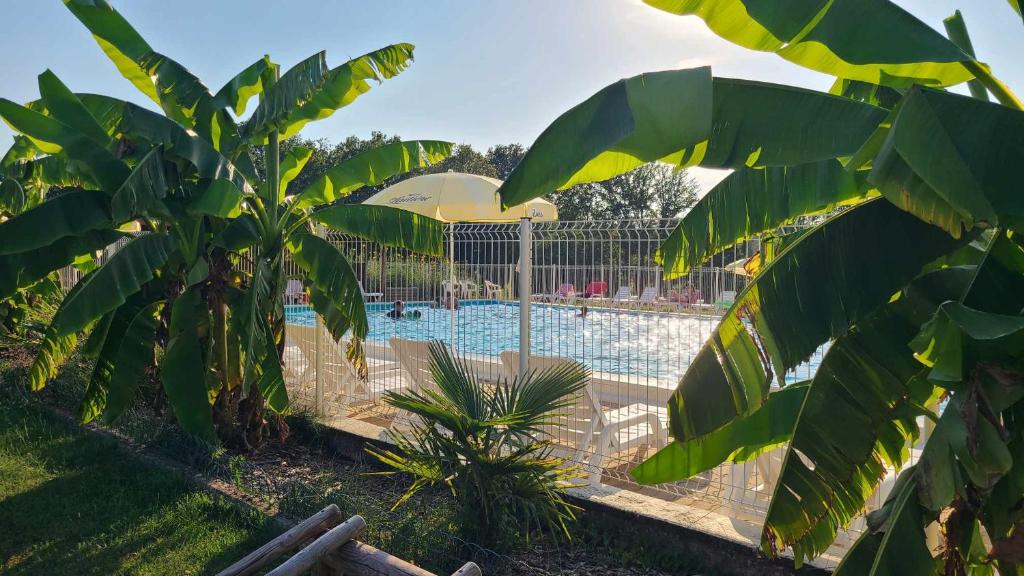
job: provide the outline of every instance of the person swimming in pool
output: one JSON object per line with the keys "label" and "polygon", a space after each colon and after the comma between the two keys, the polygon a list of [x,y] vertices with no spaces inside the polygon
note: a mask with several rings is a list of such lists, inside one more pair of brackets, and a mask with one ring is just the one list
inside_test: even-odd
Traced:
{"label": "person swimming in pool", "polygon": [[404,317],[404,301],[399,300],[394,303],[394,308],[386,314],[387,317],[393,319],[400,319]]}
{"label": "person swimming in pool", "polygon": [[579,318],[586,318],[588,313],[588,307],[585,305],[583,305],[580,310],[576,316]]}
{"label": "person swimming in pool", "polygon": [[405,318],[416,320],[422,319],[422,315],[421,311],[415,309],[405,314]]}

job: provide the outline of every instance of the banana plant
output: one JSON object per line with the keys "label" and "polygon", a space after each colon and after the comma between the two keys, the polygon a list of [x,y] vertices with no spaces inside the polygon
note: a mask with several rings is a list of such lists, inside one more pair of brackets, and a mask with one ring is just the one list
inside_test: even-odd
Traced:
{"label": "banana plant", "polygon": [[[658,255],[667,277],[678,277],[729,246],[760,236],[771,237],[752,266],[757,272],[685,372],[668,405],[673,442],[631,471],[638,482],[652,484],[681,480],[729,461],[744,461],[784,446],[782,471],[765,484],[774,487],[760,542],[770,556],[791,548],[798,564],[823,554],[880,489],[885,497],[883,507],[867,516],[867,528],[837,570],[838,574],[914,574],[1021,573],[1024,530],[1024,213],[1016,167],[1024,161],[1024,104],[973,52],[959,12],[947,20],[948,39],[888,0],[826,0],[777,4],[741,0],[645,0],[668,13],[698,16],[725,39],[837,77],[829,94],[774,84],[713,77],[709,68],[648,73],[612,84],[562,115],[544,131],[499,191],[508,206],[580,183],[611,177],[651,161],[734,170],[725,180],[708,191],[661,246]],[[810,380],[788,384],[786,375],[824,348],[824,359]],[[913,467],[909,447],[921,439],[917,418],[930,419],[933,429]],[[786,235],[784,227],[813,215],[817,225]],[[938,523],[943,541],[929,544],[926,526]],[[945,90],[968,81],[971,97]],[[903,469],[894,484],[882,480]]]}
{"label": "banana plant", "polygon": [[[107,255],[66,294],[47,329],[30,373],[31,388],[42,389],[77,346],[96,362],[79,410],[81,419],[114,421],[133,402],[147,368],[157,363],[164,394],[183,429],[210,442],[219,437],[256,448],[266,435],[265,406],[281,415],[289,410],[281,359],[284,347],[284,258],[292,258],[305,272],[312,305],[337,339],[349,331],[355,343],[367,333],[367,322],[356,278],[343,252],[315,234],[320,225],[390,245],[437,253],[442,249],[442,230],[437,222],[393,208],[332,204],[358,188],[437,162],[450,154],[451,143],[436,141],[401,142],[370,150],[337,166],[304,190],[288,187],[310,156],[300,148],[281,159],[278,143],[309,122],[325,118],[380,83],[402,72],[412,61],[413,45],[397,43],[330,68],[322,51],[284,71],[267,57],[260,58],[213,93],[183,66],[153,49],[106,0],[65,0],[66,7],[88,29],[122,75],[158,106],[161,113],[108,96],[74,93],[49,70],[39,76],[40,98],[23,105],[0,98],[0,117],[19,134],[3,161],[3,174],[39,192],[35,204],[0,223],[0,300],[70,264],[86,265],[98,251]],[[266,165],[258,172],[249,152],[265,146]],[[259,101],[245,120],[240,120],[254,96]],[[124,230],[135,224],[143,233],[131,235]]]}

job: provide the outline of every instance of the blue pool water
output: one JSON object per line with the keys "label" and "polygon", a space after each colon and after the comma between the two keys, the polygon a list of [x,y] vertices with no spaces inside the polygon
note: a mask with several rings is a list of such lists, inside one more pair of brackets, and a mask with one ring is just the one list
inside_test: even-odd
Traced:
{"label": "blue pool water", "polygon": [[[673,380],[680,377],[717,324],[717,318],[637,311],[591,309],[585,319],[577,317],[578,309],[571,307],[531,304],[531,353],[539,355],[568,357],[579,361],[596,371]],[[459,352],[497,356],[505,350],[519,350],[519,303],[490,300],[464,301],[456,312],[455,345]],[[417,340],[440,340],[447,344],[451,341],[451,310],[430,308],[426,303],[408,303],[405,311],[418,310],[423,318],[394,320],[386,316],[392,304],[367,304],[370,340],[385,343],[392,337]],[[315,313],[307,306],[285,306],[288,323],[313,325]],[[807,378],[819,359],[810,366],[800,367],[787,380]]]}

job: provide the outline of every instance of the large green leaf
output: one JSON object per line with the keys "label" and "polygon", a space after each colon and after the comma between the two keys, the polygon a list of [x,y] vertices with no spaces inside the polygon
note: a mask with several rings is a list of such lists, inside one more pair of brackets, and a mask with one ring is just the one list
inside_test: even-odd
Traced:
{"label": "large green leaf", "polygon": [[255,217],[248,213],[242,213],[239,217],[232,219],[228,224],[213,240],[213,245],[221,247],[230,252],[241,252],[260,241],[261,235],[259,225]]}
{"label": "large green leaf", "polygon": [[163,150],[158,146],[149,152],[135,167],[111,199],[111,211],[114,222],[125,222],[150,210],[160,207],[161,201],[166,195],[168,186],[164,171]]}
{"label": "large green leaf", "polygon": [[247,180],[251,175],[243,175],[238,168],[207,141],[190,132],[180,125],[159,114],[124,101],[123,110],[118,127],[120,132],[132,138],[139,138],[153,145],[163,145],[165,153],[181,158],[195,167],[200,178],[230,180],[241,190],[251,194],[252,189]]}
{"label": "large green leaf", "polygon": [[120,306],[146,283],[152,279],[177,249],[175,238],[163,234],[149,233],[137,237],[127,243],[93,274],[80,282],[81,289],[66,298],[62,307],[54,319],[54,323],[65,333],[79,332],[96,319]]}
{"label": "large green leaf", "polygon": [[[196,116],[198,111],[208,114],[213,113],[212,102],[213,98],[200,80],[180,64],[164,55],[155,52],[130,24],[105,0],[65,0],[66,6],[93,35],[96,41],[126,79],[130,81],[142,92],[160,106],[169,117],[190,128],[196,127]],[[209,134],[201,131],[201,135],[212,141]]]}
{"label": "large green leaf", "polygon": [[230,180],[218,179],[209,182],[198,196],[189,206],[189,210],[197,213],[211,215],[226,218],[234,218],[240,215],[241,205],[243,195]]}
{"label": "large green leaf", "polygon": [[262,79],[264,71],[272,65],[269,58],[265,56],[242,71],[224,85],[214,96],[214,103],[220,107],[230,107],[236,115],[243,115],[250,98],[263,92],[263,86]]}
{"label": "large green leaf", "polygon": [[646,73],[612,84],[556,119],[540,136],[500,189],[503,206],[512,206],[576,184],[604,180],[657,160],[676,165],[724,168],[797,165],[852,155],[885,117],[885,110],[841,97],[780,85],[711,77],[710,68]]}
{"label": "large green leaf", "polygon": [[976,273],[977,266],[942,269],[919,278],[890,303],[867,316],[832,344],[814,377],[793,431],[792,439],[776,484],[762,534],[762,547],[771,554],[791,546],[798,561],[814,558],[832,545],[839,527],[846,526],[863,508],[888,468],[900,469],[909,455],[904,447],[918,437],[917,414],[934,398],[934,387],[923,378],[923,369],[908,346],[921,325],[943,300],[962,296]]}
{"label": "large green leaf", "polygon": [[732,173],[702,197],[660,247],[658,257],[669,278],[682,275],[725,248],[792,222],[800,217],[830,211],[839,206],[858,203],[871,195],[862,174],[848,172],[836,159],[787,167],[741,168]]}
{"label": "large green leaf", "polygon": [[433,255],[443,255],[444,223],[422,215],[392,207],[361,204],[339,204],[314,212],[313,219],[335,230],[389,246],[408,249],[416,252]]}
{"label": "large green leaf", "polygon": [[[289,401],[281,363],[281,359],[275,346],[271,346],[264,352],[262,360],[259,365],[258,374],[255,381],[255,385],[265,400],[270,409],[280,414],[286,414],[289,409]],[[272,330],[268,324],[264,324],[265,332],[265,342],[274,343]]]}
{"label": "large green leaf", "polygon": [[901,474],[883,508],[869,515],[868,528],[849,551],[835,571],[835,576],[930,576],[935,574],[935,566],[925,538],[923,512],[916,496],[919,476],[915,467],[910,467]]}
{"label": "large green leaf", "polygon": [[109,381],[107,398],[103,416],[105,422],[110,425],[128,408],[135,396],[140,382],[145,377],[145,373],[152,360],[157,328],[159,324],[158,315],[164,303],[160,301],[152,303],[138,311],[127,326],[113,361],[113,372]]}
{"label": "large green leaf", "polygon": [[[760,408],[772,383],[781,383],[783,373],[801,363],[826,341],[838,337],[905,286],[928,263],[963,243],[879,198],[864,203],[830,219],[806,233],[765,267],[741,294],[692,363],[669,402],[671,432],[678,442],[704,436],[737,417]],[[885,253],[885,259],[866,259],[855,255]]]}
{"label": "large green leaf", "polygon": [[80,256],[93,253],[106,247],[123,237],[122,233],[112,230],[87,231],[81,235],[64,237],[46,246],[22,252],[0,256],[0,301],[14,294],[16,290],[30,286],[54,271],[72,264]]}
{"label": "large green leaf", "polygon": [[207,312],[198,287],[191,287],[176,299],[172,307],[167,346],[162,360],[160,373],[164,388],[176,418],[184,430],[200,438],[213,442],[215,438],[211,409],[206,388],[206,368],[200,336],[200,325],[208,325]]}
{"label": "large green leaf", "polygon": [[311,148],[296,146],[288,151],[285,157],[280,164],[280,174],[279,197],[275,202],[282,203],[285,197],[288,184],[298,176],[311,157],[313,152]]}
{"label": "large green leaf", "polygon": [[65,237],[81,235],[93,230],[112,227],[112,222],[108,210],[108,199],[95,191],[74,190],[55,197],[0,224],[0,254],[15,254],[45,247]]}
{"label": "large green leaf", "polygon": [[118,352],[128,333],[129,327],[140,311],[147,307],[144,292],[139,292],[118,308],[105,316],[89,338],[86,348],[99,348],[94,355],[95,362],[91,376],[88,381],[79,406],[78,415],[81,422],[86,423],[90,422],[100,415],[106,406],[111,378],[118,366]]}
{"label": "large green leaf", "polygon": [[875,159],[869,178],[890,201],[925,220],[944,228],[956,237],[980,222],[992,226],[1006,226],[1024,232],[1024,201],[1019,193],[1017,166],[1024,164],[1024,112],[960,95],[930,89],[913,88],[901,104],[879,154]]}
{"label": "large green leaf", "polygon": [[889,0],[781,0],[773,2],[761,2],[753,0],[644,0],[647,4],[671,13],[700,16],[714,32],[726,39],[749,49],[774,52],[793,63],[830,75],[873,83],[902,87],[919,84],[950,86],[969,80],[972,76],[961,62],[974,60],[946,38]]}
{"label": "large green leaf", "polygon": [[685,442],[673,442],[629,472],[641,484],[657,484],[682,480],[711,469],[727,460],[736,459],[741,453],[745,456],[755,454],[763,449],[789,440],[808,389],[807,382],[791,385],[770,395],[761,408],[747,416],[738,418],[702,438]]}
{"label": "large green leaf", "polygon": [[152,50],[146,42],[116,10],[105,0],[65,0],[65,4],[74,15],[88,28],[102,49],[113,62],[122,75],[156,103],[160,105],[160,98],[155,83],[146,70],[139,64],[140,60]]}
{"label": "large green leaf", "polygon": [[50,116],[71,128],[94,140],[99,145],[109,150],[113,149],[113,142],[106,130],[101,126],[84,105],[57,77],[53,72],[48,70],[39,76],[38,82],[41,98],[45,103],[47,111]]}
{"label": "large green leaf", "polygon": [[298,133],[306,123],[329,117],[337,110],[348,105],[361,95],[371,89],[370,81],[382,82],[395,76],[407,68],[413,58],[414,45],[405,43],[399,43],[382,48],[355,58],[329,71],[323,83],[312,95],[309,99],[296,108],[289,111],[281,130],[281,138],[288,138]]}
{"label": "large green leaf", "polygon": [[83,167],[88,170],[91,178],[104,190],[115,190],[129,174],[129,168],[95,140],[57,120],[41,113],[0,98],[0,116],[15,130],[27,136],[42,150],[50,154],[63,153],[73,160],[80,162]]}
{"label": "large green leaf", "polygon": [[[288,239],[287,246],[295,262],[306,274],[307,279],[318,292],[327,298],[313,298],[311,303],[318,313],[323,315],[327,326],[336,340],[340,339],[350,327],[357,338],[365,338],[368,330],[368,323],[362,295],[355,275],[347,259],[338,247],[314,235],[302,233],[294,235]],[[327,303],[331,303],[331,308],[324,308]]]}
{"label": "large green leaf", "polygon": [[309,100],[318,88],[322,86],[329,72],[325,52],[321,51],[301,61],[288,70],[271,86],[263,90],[263,97],[252,115],[242,127],[242,138],[264,139],[273,130],[283,131],[285,119],[291,111]]}
{"label": "large green leaf", "polygon": [[[96,272],[92,271],[82,278],[79,283],[72,287],[58,309],[54,319],[44,332],[43,337],[37,348],[36,356],[29,371],[30,390],[37,391],[43,389],[49,380],[56,376],[60,367],[75,348],[78,342],[79,332],[67,332],[60,329],[56,322],[56,318],[66,306],[69,299],[74,297],[81,291],[84,282],[90,279]],[[90,324],[80,332],[88,333],[91,328]]]}
{"label": "large green leaf", "polygon": [[248,394],[250,385],[258,378],[258,371],[265,355],[276,352],[273,348],[273,340],[267,340],[268,317],[266,310],[273,296],[274,284],[274,274],[272,265],[266,258],[258,257],[254,264],[254,269],[249,286],[245,291],[238,310],[232,317],[235,325],[233,330],[238,334],[244,355],[243,380],[245,387],[244,392]]}
{"label": "large green leaf", "polygon": [[353,156],[327,171],[298,194],[293,203],[294,208],[304,208],[332,202],[362,187],[377,185],[394,176],[435,164],[450,155],[453,146],[451,142],[424,140],[420,141],[397,142],[380,146]]}

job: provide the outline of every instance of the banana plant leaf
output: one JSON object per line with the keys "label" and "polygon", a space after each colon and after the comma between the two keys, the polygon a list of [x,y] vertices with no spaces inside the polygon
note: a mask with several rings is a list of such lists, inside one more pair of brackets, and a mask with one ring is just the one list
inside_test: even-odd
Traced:
{"label": "banana plant leaf", "polygon": [[329,71],[322,83],[309,99],[289,111],[281,126],[281,138],[288,138],[298,133],[306,123],[327,118],[337,110],[350,104],[361,95],[371,89],[370,80],[380,83],[397,75],[406,69],[412,63],[414,46],[405,42],[385,47],[355,58]]}
{"label": "banana plant leaf", "polygon": [[166,154],[183,159],[195,167],[199,177],[210,179],[228,179],[245,193],[253,193],[248,180],[256,178],[251,174],[243,174],[238,167],[205,140],[190,132],[180,125],[159,114],[127,102],[122,102],[122,112],[118,126],[120,132],[130,138],[139,139],[152,146],[163,145]]}
{"label": "banana plant leaf", "polygon": [[1018,168],[1024,161],[1024,113],[1004,106],[946,92],[917,87],[911,90],[900,105],[868,178],[891,202],[927,221],[943,227],[956,237],[978,224],[1007,227],[1024,232],[1024,203],[1017,192]]}
{"label": "banana plant leaf", "polygon": [[99,143],[80,132],[55,119],[0,97],[0,115],[12,128],[28,137],[41,150],[49,154],[64,153],[71,159],[80,163],[88,172],[92,181],[96,182],[102,190],[115,190],[128,175],[131,170]]}
{"label": "banana plant leaf", "polygon": [[282,132],[284,127],[283,123],[290,112],[310,99],[318,88],[322,86],[329,71],[324,50],[301,61],[288,70],[269,88],[264,90],[262,99],[250,118],[243,125],[241,135],[243,139],[262,139],[275,130]]}
{"label": "banana plant leaf", "polygon": [[928,380],[949,387],[967,380],[967,370],[981,361],[1012,360],[1019,358],[1024,347],[1024,316],[988,313],[970,308],[958,302],[945,302],[922,329],[920,333],[911,344],[921,362],[929,367]]}
{"label": "banana plant leaf", "polygon": [[63,238],[81,235],[94,230],[112,227],[107,198],[102,194],[93,191],[74,190],[55,197],[0,224],[0,255],[15,254],[46,247]]}
{"label": "banana plant leaf", "polygon": [[249,286],[245,291],[240,303],[237,314],[233,314],[234,331],[239,337],[244,357],[244,363],[242,373],[243,393],[248,396],[252,383],[256,381],[265,355],[276,352],[273,348],[273,340],[268,340],[266,327],[268,320],[265,310],[273,297],[273,266],[265,257],[258,257],[254,265],[254,270]]}
{"label": "banana plant leaf", "polygon": [[657,260],[662,264],[668,278],[681,276],[724,249],[794,221],[800,217],[824,213],[841,206],[856,204],[876,194],[866,183],[865,174],[847,171],[836,159],[787,167],[741,168],[736,170],[702,197],[660,246]]}
{"label": "banana plant leaf", "polygon": [[699,166],[719,168],[786,166],[816,162],[853,154],[886,116],[884,109],[837,96],[780,85],[712,77],[710,67],[650,73],[615,82],[558,118],[543,132],[499,190],[505,208],[576,184],[605,180],[655,160],[679,166]]}
{"label": "banana plant leaf", "polygon": [[47,246],[22,252],[0,256],[0,300],[10,297],[19,289],[27,288],[54,271],[71,264],[80,256],[93,253],[106,247],[123,237],[122,233],[112,230],[92,230],[79,235],[61,238]]}
{"label": "banana plant leaf", "polygon": [[[78,342],[79,332],[64,332],[57,325],[52,321],[46,329],[37,348],[36,356],[29,371],[29,379],[31,391],[38,391],[43,389],[49,380],[56,376],[60,367],[75,348]],[[82,290],[83,284],[95,274],[95,270],[86,274],[76,285],[71,288],[59,307],[55,315],[59,315],[66,306],[68,299],[75,297]],[[80,333],[89,333],[95,323],[90,323]]]}
{"label": "banana plant leaf", "polygon": [[[280,357],[275,347],[263,354],[254,385],[259,389],[269,408],[279,414],[287,414],[289,410],[289,402]],[[273,342],[273,335],[269,325],[264,324],[265,331],[265,342]]]}
{"label": "banana plant leaf", "polygon": [[893,301],[867,316],[834,342],[816,372],[792,432],[792,439],[777,480],[762,533],[762,549],[773,554],[791,546],[798,563],[822,554],[836,538],[838,528],[847,525],[862,510],[888,468],[900,469],[909,455],[904,447],[918,438],[917,415],[937,396],[934,387],[923,378],[925,372],[908,347],[922,324],[943,300],[961,297],[977,272],[977,265],[941,269],[918,278]]}
{"label": "banana plant leaf", "polygon": [[143,309],[147,308],[146,295],[141,290],[115,310],[106,315],[97,325],[90,336],[85,348],[95,350],[95,363],[78,408],[78,418],[83,423],[89,423],[101,414],[106,406],[111,378],[117,368],[116,362],[119,349],[127,336],[129,327],[135,318]]}
{"label": "banana plant leaf", "polygon": [[751,0],[644,0],[648,5],[674,14],[699,16],[718,35],[745,48],[773,52],[793,63],[830,75],[877,84],[904,87],[915,84],[950,86],[964,82],[973,77],[961,63],[974,60],[946,38],[892,2],[885,0],[786,0],[768,3]]}
{"label": "banana plant leaf", "polygon": [[[880,199],[871,200],[830,219],[803,235],[763,269],[740,295],[691,365],[669,402],[670,428],[676,441],[686,441],[706,435],[739,416],[751,413],[762,405],[772,384],[782,385],[782,373],[800,364],[829,339],[838,337],[905,286],[927,264],[964,243]],[[891,257],[869,262],[849,254],[886,253]],[[891,246],[902,246],[906,249],[894,253]]]}
{"label": "banana plant leaf", "polygon": [[194,213],[211,215],[223,218],[237,218],[241,213],[241,204],[243,195],[231,180],[221,179],[215,179],[206,184],[195,200],[189,204],[188,209]]}
{"label": "banana plant leaf", "polygon": [[228,224],[213,240],[213,245],[221,247],[230,252],[241,252],[260,241],[261,235],[259,225],[255,217],[247,213],[242,213],[239,217],[232,219]]}
{"label": "banana plant leaf", "polygon": [[16,134],[13,139],[14,141],[12,145],[0,160],[0,168],[4,169],[4,174],[12,176],[17,176],[17,174],[7,172],[7,169],[15,165],[30,161],[44,154],[30,139],[23,135]]}
{"label": "banana plant leaf", "polygon": [[326,325],[336,340],[340,339],[348,329],[352,330],[354,336],[360,339],[364,339],[368,331],[368,323],[362,294],[359,288],[356,276],[347,259],[338,247],[312,234],[301,233],[292,235],[287,242],[287,247],[294,261],[306,274],[308,280],[322,298],[311,298],[311,304],[315,310],[324,317]]}
{"label": "banana plant leaf", "polygon": [[172,256],[177,250],[177,243],[173,237],[164,234],[150,233],[134,238],[117,251],[105,264],[79,283],[81,289],[68,296],[52,322],[65,334],[79,332],[92,322],[123,304],[145,284],[154,278],[156,273]]}
{"label": "banana plant leaf", "polygon": [[280,164],[280,175],[279,196],[276,200],[277,203],[283,202],[285,197],[288,184],[298,176],[306,164],[312,156],[313,150],[305,147],[293,147],[286,155]]}
{"label": "banana plant leaf", "polygon": [[212,111],[210,104],[213,98],[200,80],[179,63],[155,51],[127,21],[105,0],[65,0],[65,5],[92,34],[95,40],[125,78],[131,82],[144,94],[156,103],[172,119],[190,128],[196,127],[196,111]]}
{"label": "banana plant leaf", "polygon": [[894,487],[890,496],[881,509],[868,516],[868,530],[863,533],[833,573],[837,576],[930,576],[935,574],[935,566],[925,538],[923,512],[916,496],[919,476],[915,467],[910,467],[901,474]]}
{"label": "banana plant leaf", "polygon": [[739,461],[741,455],[746,459],[768,448],[790,440],[810,383],[802,381],[771,394],[760,409],[747,416],[736,418],[722,427],[699,439],[685,442],[673,442],[629,472],[637,482],[648,485],[672,482],[688,478],[709,470],[728,460]]}
{"label": "banana plant leaf", "polygon": [[1024,13],[1022,13],[1022,6],[1020,0],[1008,0],[1010,5],[1020,16],[1024,17]]}
{"label": "banana plant leaf", "polygon": [[114,143],[107,132],[91,114],[85,106],[57,76],[52,71],[48,70],[39,76],[38,81],[41,100],[45,102],[48,115],[69,127],[92,139],[99,145],[108,150],[114,150]]}
{"label": "banana plant leaf", "polygon": [[314,220],[334,230],[389,246],[408,249],[418,253],[439,256],[443,254],[444,234],[444,226],[442,222],[419,214],[387,206],[359,204],[339,204],[318,211],[313,214]]}
{"label": "banana plant leaf", "polygon": [[[113,220],[118,223],[125,222],[150,210],[159,208],[168,190],[168,184],[165,177],[162,147],[158,146],[149,152],[133,169],[131,173],[117,190],[111,199],[111,212]],[[166,208],[161,211],[166,214]]]}
{"label": "banana plant leaf", "polygon": [[453,146],[451,142],[424,140],[392,143],[374,148],[353,156],[327,171],[301,191],[294,199],[293,204],[295,210],[333,202],[348,195],[359,188],[381,184],[389,178],[417,169],[428,167],[450,156]]}
{"label": "banana plant leaf", "polygon": [[199,333],[201,325],[208,325],[207,312],[198,287],[188,289],[175,300],[172,307],[167,346],[161,364],[161,380],[176,418],[185,431],[209,442],[216,441],[211,410],[206,387],[206,368]]}
{"label": "banana plant leaf", "polygon": [[140,383],[153,359],[153,350],[159,321],[158,316],[164,303],[159,300],[144,307],[132,318],[125,331],[113,361],[113,370],[108,386],[108,392],[102,418],[106,424],[112,424],[121,416],[135,398]]}
{"label": "banana plant leaf", "polygon": [[103,51],[113,62],[122,75],[138,88],[144,94],[159,105],[161,101],[156,85],[148,73],[139,63],[152,49],[130,24],[105,0],[65,0],[66,7],[88,28]]}
{"label": "banana plant leaf", "polygon": [[263,92],[263,73],[273,65],[268,57],[264,57],[242,71],[224,85],[214,96],[214,105],[221,108],[230,107],[237,116],[244,115],[249,99]]}

